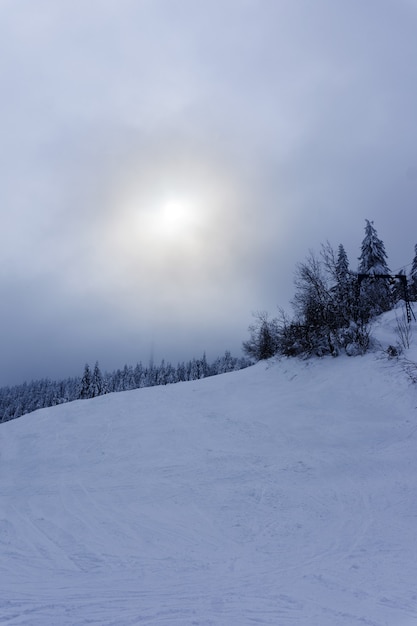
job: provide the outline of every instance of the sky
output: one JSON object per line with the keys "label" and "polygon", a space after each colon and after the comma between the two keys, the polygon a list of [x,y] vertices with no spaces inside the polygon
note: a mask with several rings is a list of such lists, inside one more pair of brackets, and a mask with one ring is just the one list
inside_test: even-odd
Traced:
{"label": "sky", "polygon": [[238,356],[254,311],[268,310],[273,316],[279,306],[291,311],[295,265],[324,242],[345,246],[352,269],[356,269],[366,219],[372,220],[385,245],[391,270],[411,265],[417,240],[417,80],[417,0],[210,0],[37,0],[0,0],[0,188],[1,192],[0,275],[2,348],[0,352],[0,386],[48,376],[55,379],[81,374],[86,362],[111,370],[148,359],[178,361],[206,354],[210,360],[228,349]]}

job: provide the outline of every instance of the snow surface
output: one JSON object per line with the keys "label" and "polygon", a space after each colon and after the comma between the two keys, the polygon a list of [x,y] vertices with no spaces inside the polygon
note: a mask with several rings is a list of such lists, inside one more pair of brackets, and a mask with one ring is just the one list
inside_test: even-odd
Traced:
{"label": "snow surface", "polygon": [[[388,359],[381,350],[358,358],[284,359],[204,380],[120,393],[45,409],[0,426],[0,624],[45,626],[88,625],[244,626],[248,625],[301,626],[413,626],[417,624],[417,387],[411,383],[402,359]],[[389,341],[394,323],[391,313],[376,328],[382,343]],[[410,348],[406,358],[417,357]]]}

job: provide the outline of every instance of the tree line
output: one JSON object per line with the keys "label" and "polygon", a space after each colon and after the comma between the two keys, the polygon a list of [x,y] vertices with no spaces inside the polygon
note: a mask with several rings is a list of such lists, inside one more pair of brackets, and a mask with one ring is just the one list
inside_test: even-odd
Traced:
{"label": "tree line", "polygon": [[89,364],[85,365],[82,376],[73,377],[58,381],[54,381],[46,378],[14,386],[7,386],[0,388],[0,422],[5,422],[40,409],[80,399],[92,398],[108,393],[194,380],[245,368],[251,364],[250,359],[243,357],[234,357],[227,350],[224,355],[209,363],[205,354],[201,358],[179,363],[175,366],[163,360],[159,365],[150,364],[146,367],[140,362],[134,366],[127,365],[110,373],[101,371],[97,361],[92,369]]}
{"label": "tree line", "polygon": [[328,242],[322,245],[319,254],[311,251],[304,262],[298,264],[295,273],[295,293],[292,301],[293,317],[280,308],[277,317],[271,318],[267,312],[258,312],[249,329],[250,338],[242,343],[245,357],[235,358],[228,351],[209,365],[205,356],[175,365],[163,361],[157,367],[152,363],[145,367],[139,362],[135,367],[127,365],[110,373],[102,373],[97,361],[93,368],[86,364],[82,376],[57,381],[42,379],[19,385],[0,388],[0,422],[8,421],[39,409],[80,399],[92,398],[108,393],[193,380],[241,369],[257,361],[279,354],[287,356],[338,354],[343,351],[350,355],[362,354],[368,349],[370,341],[370,324],[376,316],[391,309],[402,299],[417,301],[417,243],[415,247],[410,272],[400,271],[405,280],[395,280],[379,275],[391,275],[384,243],[379,237],[372,221],[366,219],[365,234],[362,244],[357,271],[352,270],[343,243],[335,250]]}
{"label": "tree line", "polygon": [[330,354],[336,357],[342,350],[349,355],[363,354],[370,345],[370,324],[376,316],[394,307],[400,300],[417,301],[417,243],[414,249],[414,255],[408,275],[404,269],[398,272],[401,278],[393,278],[387,260],[384,242],[379,238],[373,222],[366,219],[365,234],[362,244],[357,271],[351,269],[346,251],[342,243],[336,250],[328,243],[322,245],[319,255],[311,250],[305,261],[297,265],[295,272],[295,293],[291,302],[293,313],[292,318],[281,308],[277,317],[272,318],[265,312],[256,313],[254,322],[249,328],[250,338],[242,344],[244,353],[256,360],[266,359],[276,354],[288,356],[303,355],[321,355]]}

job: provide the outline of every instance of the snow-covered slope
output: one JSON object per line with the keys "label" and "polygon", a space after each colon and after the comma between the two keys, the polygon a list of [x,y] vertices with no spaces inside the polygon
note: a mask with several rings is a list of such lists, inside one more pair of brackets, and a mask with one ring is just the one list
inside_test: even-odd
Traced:
{"label": "snow-covered slope", "polygon": [[416,626],[417,618],[417,392],[398,361],[375,353],[360,357],[304,361],[285,359],[205,380],[110,395],[43,410],[0,426],[0,624],[46,626],[87,625],[248,626],[252,624],[302,626]]}

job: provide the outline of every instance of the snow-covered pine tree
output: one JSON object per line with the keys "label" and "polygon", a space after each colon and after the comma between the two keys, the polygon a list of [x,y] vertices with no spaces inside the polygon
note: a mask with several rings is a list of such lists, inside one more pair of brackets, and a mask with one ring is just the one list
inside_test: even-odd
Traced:
{"label": "snow-covered pine tree", "polygon": [[86,364],[84,370],[83,376],[81,382],[80,398],[83,399],[94,397],[92,395],[92,376],[90,368],[88,364]]}
{"label": "snow-covered pine tree", "polygon": [[338,252],[335,269],[336,279],[336,286],[335,290],[336,306],[339,327],[346,327],[356,316],[356,292],[357,280],[355,275],[349,270],[349,261],[344,246],[339,244]]}
{"label": "snow-covered pine tree", "polygon": [[189,370],[189,380],[197,380],[199,377],[199,371],[197,361],[194,357],[190,363]]}
{"label": "snow-covered pine tree", "polygon": [[130,365],[125,364],[122,373],[122,390],[131,390],[135,388],[135,380],[133,367]]}
{"label": "snow-covered pine tree", "polygon": [[390,270],[387,264],[387,256],[383,242],[378,236],[372,221],[366,219],[365,236],[362,242],[358,270],[359,274],[367,274],[370,278],[361,282],[360,305],[360,309],[361,317],[366,320],[385,311],[389,310],[392,306],[393,302],[392,292],[389,280],[372,277],[383,274],[389,274]]}
{"label": "snow-covered pine tree", "polygon": [[137,363],[134,369],[134,376],[135,388],[139,388],[144,386],[144,370],[143,366],[141,362]]}
{"label": "snow-covered pine tree", "polygon": [[204,378],[209,376],[210,375],[209,371],[210,369],[207,361],[206,354],[204,351],[202,358],[198,360],[199,379],[200,378]]}
{"label": "snow-covered pine tree", "polygon": [[176,374],[176,370],[174,366],[169,362],[168,362],[165,369],[165,384],[172,384],[178,382]]}
{"label": "snow-covered pine tree", "polygon": [[360,261],[358,271],[361,273],[372,275],[379,274],[384,274],[391,273],[386,261],[387,257],[384,244],[382,240],[378,238],[377,232],[373,225],[373,221],[367,220],[366,218],[365,236],[362,242],[361,249]]}
{"label": "snow-covered pine tree", "polygon": [[187,380],[187,377],[186,366],[184,362],[180,362],[177,366],[176,371],[176,378],[178,382],[182,382]]}
{"label": "snow-covered pine tree", "polygon": [[156,379],[155,384],[158,386],[167,384],[166,377],[166,368],[165,361],[163,358],[159,366],[156,370]]}
{"label": "snow-covered pine tree", "polygon": [[91,387],[91,397],[95,397],[106,393],[104,380],[97,361],[94,368],[92,376]]}
{"label": "snow-covered pine tree", "polygon": [[347,281],[350,275],[348,258],[343,244],[339,244],[338,250],[338,254],[336,264],[336,274],[337,280],[339,285],[343,286]]}

